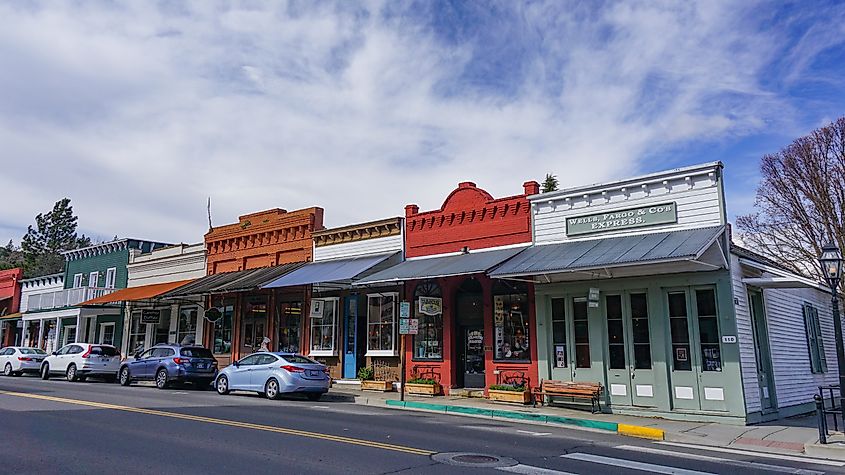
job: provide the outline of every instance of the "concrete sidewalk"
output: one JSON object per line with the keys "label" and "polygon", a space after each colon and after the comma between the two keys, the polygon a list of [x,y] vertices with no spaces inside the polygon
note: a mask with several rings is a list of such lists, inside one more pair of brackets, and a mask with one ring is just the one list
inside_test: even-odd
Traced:
{"label": "concrete sidewalk", "polygon": [[[766,453],[799,455],[805,453],[805,447],[818,445],[818,435],[815,416],[804,416],[751,426],[740,426],[715,423],[683,422],[651,417],[605,414],[567,408],[558,406],[537,408],[489,401],[481,398],[468,398],[452,396],[426,397],[406,396],[405,403],[400,402],[398,392],[385,393],[359,390],[355,385],[335,385],[328,395],[346,399],[352,399],[359,404],[411,410],[430,411],[477,417],[486,417],[538,424],[550,424],[575,427],[587,430],[614,431],[620,434],[674,442],[707,446],[757,451]],[[824,446],[827,451],[821,452],[809,450],[815,456],[845,460],[845,444]]]}

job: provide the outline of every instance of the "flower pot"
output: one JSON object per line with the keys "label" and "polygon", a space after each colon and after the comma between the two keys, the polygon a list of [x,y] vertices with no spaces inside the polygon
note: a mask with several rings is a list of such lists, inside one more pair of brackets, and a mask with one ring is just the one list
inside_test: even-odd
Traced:
{"label": "flower pot", "polygon": [[424,384],[406,383],[406,390],[407,394],[433,396],[441,394],[441,388],[440,384]]}
{"label": "flower pot", "polygon": [[529,391],[516,391],[496,390],[488,390],[488,398],[492,401],[496,401],[521,404],[524,405],[530,403],[531,396]]}
{"label": "flower pot", "polygon": [[386,392],[393,391],[393,383],[394,382],[390,381],[362,380],[361,383],[361,390],[377,391]]}

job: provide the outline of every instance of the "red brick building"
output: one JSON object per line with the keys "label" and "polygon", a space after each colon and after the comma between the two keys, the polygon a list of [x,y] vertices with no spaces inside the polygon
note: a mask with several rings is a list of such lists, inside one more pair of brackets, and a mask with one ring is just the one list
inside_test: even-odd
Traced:
{"label": "red brick building", "polygon": [[416,204],[405,207],[405,262],[369,277],[364,284],[404,282],[403,300],[411,303],[411,317],[419,319],[418,334],[405,336],[407,378],[421,377],[439,380],[447,392],[451,388],[482,389],[500,383],[536,382],[537,368],[536,338],[534,334],[534,290],[532,285],[521,282],[489,279],[485,272],[513,256],[532,241],[530,207],[526,196],[539,193],[539,183],[524,182],[522,194],[497,199],[471,182],[461,183],[446,199],[440,209],[420,212]]}
{"label": "red brick building", "polygon": [[20,307],[22,270],[20,267],[14,269],[0,270],[0,347],[6,346],[14,344],[14,339],[17,323],[20,319],[19,316],[12,316],[18,312]]}

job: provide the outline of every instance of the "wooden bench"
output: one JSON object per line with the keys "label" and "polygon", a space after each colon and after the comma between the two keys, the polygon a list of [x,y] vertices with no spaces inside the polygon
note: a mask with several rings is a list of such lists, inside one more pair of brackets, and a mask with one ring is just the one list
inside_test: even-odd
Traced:
{"label": "wooden bench", "polygon": [[603,387],[600,383],[582,382],[567,382],[555,380],[541,380],[539,387],[533,388],[532,393],[533,406],[536,407],[538,399],[543,406],[545,403],[545,398],[549,397],[551,402],[551,397],[567,397],[575,399],[589,399],[591,403],[591,410],[593,414],[600,410],[600,398],[603,391]]}

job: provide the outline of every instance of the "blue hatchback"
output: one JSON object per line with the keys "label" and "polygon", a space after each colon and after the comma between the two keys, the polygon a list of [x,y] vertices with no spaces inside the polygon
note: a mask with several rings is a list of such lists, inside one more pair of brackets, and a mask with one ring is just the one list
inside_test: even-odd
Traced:
{"label": "blue hatchback", "polygon": [[173,344],[159,344],[122,363],[118,373],[118,379],[121,385],[128,386],[132,381],[143,380],[154,380],[158,389],[164,389],[174,382],[187,382],[194,383],[197,388],[207,388],[215,378],[217,374],[217,361],[208,349],[200,346],[185,346]]}

